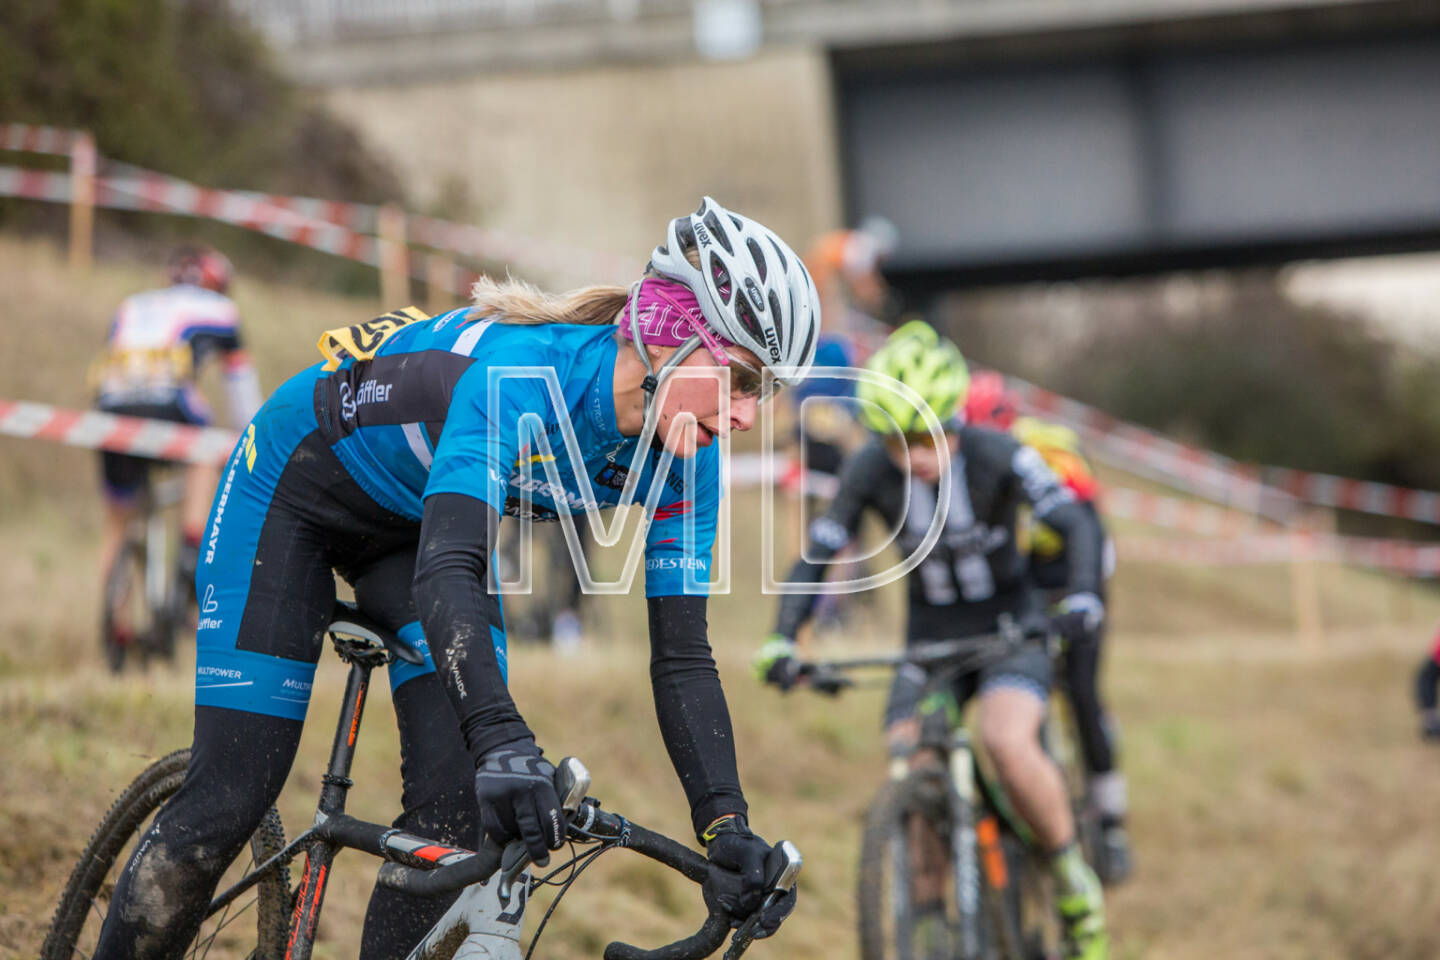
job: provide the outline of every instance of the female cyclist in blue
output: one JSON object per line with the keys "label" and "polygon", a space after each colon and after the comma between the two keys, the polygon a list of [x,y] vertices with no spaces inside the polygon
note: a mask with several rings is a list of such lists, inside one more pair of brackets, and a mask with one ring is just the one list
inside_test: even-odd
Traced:
{"label": "female cyclist in blue", "polygon": [[[710,859],[744,878],[732,908],[741,917],[760,905],[767,844],[748,829],[727,708],[706,635],[706,598],[720,484],[717,437],[752,427],[767,369],[780,384],[803,379],[813,359],[821,319],[814,284],[799,258],[776,234],[706,198],[697,213],[673,219],[642,280],[630,287],[591,287],[552,297],[519,282],[478,282],[472,306],[429,318],[411,309],[321,336],[326,361],[293,377],[265,402],[225,466],[201,550],[195,735],[191,764],[181,787],[159,814],[119,880],[96,957],[175,957],[192,941],[215,886],[279,793],[295,755],[339,573],[353,586],[358,605],[426,654],[424,667],[397,664],[390,675],[402,746],[403,811],[395,826],[458,845],[472,844],[480,830],[500,844],[519,837],[541,864],[563,839],[552,768],[507,690],[504,623],[498,598],[487,586],[497,525],[503,514],[546,519],[627,498],[647,505],[646,580],[652,650],[651,677],[661,731]],[[377,888],[367,913],[362,956],[404,956],[453,899],[418,898]],[[767,913],[763,925],[771,933],[793,905],[793,896]]]}

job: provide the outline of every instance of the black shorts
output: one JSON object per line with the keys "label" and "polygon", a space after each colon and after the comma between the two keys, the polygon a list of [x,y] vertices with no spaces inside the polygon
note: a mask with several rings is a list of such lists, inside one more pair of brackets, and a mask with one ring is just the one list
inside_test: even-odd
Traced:
{"label": "black shorts", "polygon": [[[954,696],[958,707],[962,708],[973,697],[996,689],[1007,688],[1019,689],[1031,694],[1042,704],[1047,703],[1052,679],[1050,655],[1042,638],[1026,641],[1021,647],[1002,659],[961,677],[949,692]],[[920,704],[927,679],[926,669],[916,665],[908,665],[897,670],[885,711],[885,723],[887,727],[896,722],[914,716]]]}
{"label": "black shorts", "polygon": [[[172,461],[158,461],[153,458],[101,450],[101,472],[104,488],[113,501],[131,501],[146,484],[151,468],[158,463]],[[166,404],[124,404],[99,408],[104,413],[189,424],[195,422],[178,403]]]}

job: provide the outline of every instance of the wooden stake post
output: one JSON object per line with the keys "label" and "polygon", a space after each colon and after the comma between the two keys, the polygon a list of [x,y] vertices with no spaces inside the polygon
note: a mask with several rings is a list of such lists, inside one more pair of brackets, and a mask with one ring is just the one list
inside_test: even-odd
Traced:
{"label": "wooden stake post", "polygon": [[457,268],[453,258],[439,251],[431,251],[426,257],[427,309],[432,314],[439,314],[454,304],[456,296],[461,292],[456,290]]}
{"label": "wooden stake post", "polygon": [[92,260],[94,205],[95,200],[96,146],[90,133],[76,132],[70,148],[70,182],[71,189],[69,262],[72,272],[78,276],[88,273]]}
{"label": "wooden stake post", "polygon": [[379,240],[382,306],[386,309],[397,309],[409,304],[408,253],[406,239],[406,222],[404,210],[393,204],[386,204],[380,208],[377,229]]}

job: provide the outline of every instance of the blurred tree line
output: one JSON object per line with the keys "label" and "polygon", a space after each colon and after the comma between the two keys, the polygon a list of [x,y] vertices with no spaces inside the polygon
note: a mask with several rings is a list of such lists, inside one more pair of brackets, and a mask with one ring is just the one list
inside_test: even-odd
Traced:
{"label": "blurred tree line", "polygon": [[1018,374],[1115,415],[1247,462],[1291,467],[1434,490],[1440,483],[1440,358],[1380,337],[1361,318],[1338,310],[1299,304],[1285,293],[1282,274],[1273,269],[1112,283],[1067,284],[1038,290],[959,294],[940,303],[940,319],[975,362]]}
{"label": "blurred tree line", "polygon": [[[405,201],[394,173],[364,146],[354,131],[308,98],[280,74],[262,40],[220,0],[6,0],[0,4],[0,121],[82,128],[93,132],[101,157],[154,169],[205,185],[362,202]],[[237,245],[275,266],[332,272],[337,278],[374,285],[373,271],[269,239],[242,230],[175,217],[102,212],[97,237],[102,245],[200,235],[232,252]],[[60,231],[64,222],[63,208],[9,200],[0,209],[0,222]],[[23,165],[36,167],[47,161],[27,154]],[[63,157],[51,162],[63,169]]]}

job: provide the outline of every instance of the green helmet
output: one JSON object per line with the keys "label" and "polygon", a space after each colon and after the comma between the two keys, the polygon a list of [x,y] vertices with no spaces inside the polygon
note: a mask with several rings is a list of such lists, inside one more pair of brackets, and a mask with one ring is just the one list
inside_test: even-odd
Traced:
{"label": "green helmet", "polygon": [[[901,382],[919,394],[942,425],[951,419],[964,402],[969,387],[969,372],[963,356],[953,342],[940,336],[933,327],[921,320],[913,320],[899,327],[869,359],[866,369]],[[858,384],[856,397],[861,401],[859,415],[865,426],[878,433],[902,432],[913,433],[927,430],[924,416],[906,400],[886,385],[863,381]]]}

